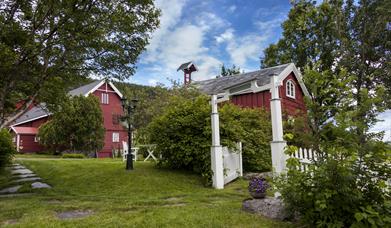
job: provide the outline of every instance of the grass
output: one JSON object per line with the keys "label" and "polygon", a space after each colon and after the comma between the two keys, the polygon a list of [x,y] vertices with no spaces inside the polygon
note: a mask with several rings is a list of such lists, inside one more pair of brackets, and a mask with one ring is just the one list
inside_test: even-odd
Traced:
{"label": "grass", "polygon": [[[11,221],[16,223],[9,226],[26,227],[118,227],[126,226],[137,227],[291,227],[291,224],[274,221],[252,214],[241,211],[242,200],[249,197],[247,190],[247,181],[239,180],[230,184],[223,190],[217,190],[203,186],[200,177],[191,173],[155,168],[153,163],[136,162],[134,171],[125,171],[124,164],[120,160],[106,159],[91,159],[73,160],[53,158],[45,158],[30,156],[17,161],[35,172],[54,188],[37,191],[34,195],[9,198],[0,198],[0,225],[9,223]],[[92,215],[83,218],[62,220],[57,218],[57,213],[72,210],[93,211]]]}

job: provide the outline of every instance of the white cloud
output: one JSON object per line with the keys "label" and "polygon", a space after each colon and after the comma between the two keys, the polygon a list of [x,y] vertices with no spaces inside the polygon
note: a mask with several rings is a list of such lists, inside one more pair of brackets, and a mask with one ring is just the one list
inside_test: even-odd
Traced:
{"label": "white cloud", "polygon": [[215,39],[217,43],[220,43],[232,40],[233,38],[233,34],[234,30],[232,28],[228,28],[230,29],[224,30],[226,31],[218,36],[215,36]]}
{"label": "white cloud", "polygon": [[266,21],[256,21],[254,24],[258,27],[261,32],[266,31],[271,31],[273,29],[280,27],[282,22],[284,21],[285,16],[281,17],[275,18],[274,19]]}
{"label": "white cloud", "polygon": [[228,7],[228,12],[232,13],[236,11],[237,7],[234,5],[230,5],[232,6]]}
{"label": "white cloud", "polygon": [[202,27],[203,30],[212,30],[210,29],[216,30],[225,27],[229,26],[230,24],[229,22],[219,17],[215,14],[208,12],[203,12],[194,18],[197,25],[198,26]]}
{"label": "white cloud", "polygon": [[141,60],[142,64],[147,65],[145,69],[148,73],[151,80],[148,80],[148,84],[156,84],[158,79],[165,82],[167,78],[173,79],[178,77],[182,80],[181,72],[176,72],[178,66],[184,62],[189,61],[194,61],[197,65],[200,71],[194,74],[193,79],[200,80],[217,74],[216,69],[218,70],[221,62],[212,55],[208,53],[209,49],[204,44],[207,35],[213,34],[217,30],[223,29],[229,25],[229,23],[211,12],[203,12],[197,15],[189,21],[181,21],[182,14],[185,12],[185,0],[171,0],[169,1],[157,1],[156,4],[162,11],[161,26],[154,34],[145,54]]}
{"label": "white cloud", "polygon": [[266,41],[268,37],[266,34],[266,36],[258,35],[249,35],[236,39],[232,40],[228,42],[226,50],[230,56],[231,60],[232,63],[240,67],[245,67],[248,60],[255,60],[259,59],[259,56],[263,48],[262,43]]}
{"label": "white cloud", "polygon": [[179,23],[182,14],[182,10],[186,2],[185,0],[157,0],[155,3],[158,8],[161,9],[160,26],[153,34],[150,43],[147,47],[146,55],[143,60],[145,62],[149,62],[156,61],[156,57],[159,48],[163,44],[166,34],[170,33],[170,29],[171,29]]}
{"label": "white cloud", "polygon": [[158,82],[158,80],[154,79],[149,79],[148,82],[148,84],[152,86],[156,86]]}
{"label": "white cloud", "polygon": [[247,63],[249,61],[255,61],[259,60],[261,53],[266,47],[269,41],[275,34],[275,28],[279,27],[284,19],[283,17],[279,17],[266,21],[255,21],[254,25],[256,28],[257,33],[252,33],[239,37],[234,36],[233,29],[227,29],[225,33],[224,33],[219,36],[215,37],[217,43],[227,42],[226,50],[230,57],[230,61],[234,64],[244,69],[248,68]]}

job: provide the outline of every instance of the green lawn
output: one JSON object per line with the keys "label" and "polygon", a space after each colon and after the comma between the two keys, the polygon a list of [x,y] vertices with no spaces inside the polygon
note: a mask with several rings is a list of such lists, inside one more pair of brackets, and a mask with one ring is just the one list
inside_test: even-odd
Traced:
{"label": "green lawn", "polygon": [[[196,175],[189,173],[155,168],[152,163],[136,162],[134,171],[126,171],[123,163],[119,160],[106,159],[98,160],[94,159],[74,160],[51,158],[22,157],[18,162],[33,170],[49,184],[53,186],[53,189],[37,191],[32,195],[9,198],[0,198],[0,226],[10,221],[18,222],[9,226],[36,227],[56,227],[60,226],[71,227],[89,227],[93,226],[106,227],[120,227],[124,226],[147,227],[288,227],[292,225],[266,219],[258,216],[241,211],[241,201],[249,197],[246,188],[248,183],[243,179],[230,184],[223,190],[216,190],[202,186],[200,178]],[[61,220],[57,218],[57,213],[72,210],[92,210],[93,214],[84,218]]]}

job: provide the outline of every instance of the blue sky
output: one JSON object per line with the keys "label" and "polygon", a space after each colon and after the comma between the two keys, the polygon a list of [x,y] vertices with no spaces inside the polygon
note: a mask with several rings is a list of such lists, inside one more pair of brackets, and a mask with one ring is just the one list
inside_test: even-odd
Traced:
{"label": "blue sky", "polygon": [[[228,66],[234,64],[246,72],[259,69],[262,52],[269,44],[274,43],[282,36],[281,23],[286,19],[291,6],[288,0],[211,0],[207,1],[185,0],[156,0],[156,4],[162,11],[160,28],[154,32],[146,51],[141,55],[137,67],[137,73],[128,80],[132,83],[156,86],[157,82],[170,86],[170,80],[178,80],[183,81],[183,73],[175,71],[181,63],[193,60],[200,70],[192,75],[193,80],[202,80],[211,78],[219,74],[222,63]],[[391,140],[391,110],[379,115],[379,119],[385,120],[372,128],[373,131],[386,131],[385,140]]]}
{"label": "blue sky", "polygon": [[183,73],[175,71],[182,62],[194,61],[200,71],[192,74],[193,80],[200,80],[207,79],[217,75],[223,63],[227,66],[236,65],[245,71],[258,70],[260,65],[259,60],[263,50],[271,43],[276,42],[280,37],[282,32],[280,24],[284,21],[291,6],[288,0],[275,1],[271,0],[254,0],[242,1],[236,0],[224,1],[220,0],[208,1],[184,0],[157,0],[156,4],[162,11],[160,28],[153,33],[151,42],[146,51],[141,56],[137,66],[137,72],[129,81],[135,83],[149,85],[153,85],[157,83],[170,84],[168,78],[183,81]]}

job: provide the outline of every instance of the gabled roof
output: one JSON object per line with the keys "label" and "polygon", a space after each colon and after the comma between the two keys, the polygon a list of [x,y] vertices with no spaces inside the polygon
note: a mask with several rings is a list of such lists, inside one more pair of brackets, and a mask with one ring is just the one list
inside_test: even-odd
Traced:
{"label": "gabled roof", "polygon": [[207,94],[218,94],[223,92],[227,89],[234,86],[242,84],[249,81],[256,80],[259,86],[265,85],[270,83],[270,77],[273,75],[278,75],[290,64],[286,64],[278,66],[267,68],[251,72],[245,73],[229,76],[222,77],[201,81],[195,81],[194,84],[197,87],[203,92]]}
{"label": "gabled roof", "polygon": [[46,111],[46,107],[44,103],[39,104],[41,105],[35,106],[26,112],[21,116],[17,119],[15,121],[12,126],[13,126],[28,122],[45,117],[51,114],[47,109]]}
{"label": "gabled roof", "polygon": [[[294,73],[304,94],[307,96],[309,95],[307,90],[302,80],[301,75],[293,63],[289,63],[273,67],[263,69],[251,72],[230,76],[221,77],[202,81],[195,81],[193,84],[203,92],[209,95],[218,94],[227,96],[231,95],[228,89],[235,88],[239,88],[235,94],[264,91],[271,88],[271,77],[276,74],[279,78],[279,84],[292,72]],[[245,84],[249,84],[251,81],[251,87],[246,87],[240,92],[240,86]]]}
{"label": "gabled roof", "polygon": [[[17,119],[15,121],[12,125],[13,126],[19,125],[28,122],[45,117],[51,115],[51,113],[46,109],[46,105],[43,103],[39,105],[34,107],[25,113]],[[98,80],[72,90],[67,93],[71,96],[77,96],[82,95],[87,96],[92,93],[96,90],[106,82],[106,80]],[[121,99],[123,96],[117,88],[112,83],[108,81],[108,83],[117,94]]]}
{"label": "gabled roof", "polygon": [[17,134],[31,135],[35,135],[38,134],[38,128],[34,127],[11,127],[12,130]]}
{"label": "gabled roof", "polygon": [[182,64],[178,67],[177,71],[182,70],[190,69],[191,66],[195,67],[194,68],[193,70],[199,71],[198,70],[194,63],[191,61],[189,62],[187,62]]}
{"label": "gabled roof", "polygon": [[93,81],[93,82],[77,88],[72,90],[68,92],[69,95],[74,96],[84,95],[88,93],[90,91],[94,89],[95,87],[105,81],[103,80],[96,80],[98,81]]}

